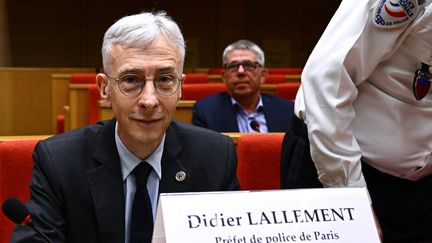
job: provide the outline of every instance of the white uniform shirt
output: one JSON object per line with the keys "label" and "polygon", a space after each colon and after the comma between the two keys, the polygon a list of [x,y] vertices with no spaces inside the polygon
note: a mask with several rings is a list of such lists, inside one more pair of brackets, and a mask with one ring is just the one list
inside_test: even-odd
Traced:
{"label": "white uniform shirt", "polygon": [[[432,173],[432,89],[420,102],[415,99],[412,88],[415,71],[421,68],[421,62],[432,66],[432,7],[431,0],[427,0],[419,6],[415,0],[400,1],[392,0],[344,0],[330,22],[307,62],[302,75],[302,84],[297,95],[295,105],[295,114],[307,123],[312,158],[316,165],[320,181],[327,187],[341,187],[345,186],[360,187],[367,186],[361,171],[360,158],[377,169],[395,176],[412,180],[417,180]],[[408,2],[416,5],[410,16],[392,27],[383,27],[375,24],[378,8],[390,7],[393,3]]]}

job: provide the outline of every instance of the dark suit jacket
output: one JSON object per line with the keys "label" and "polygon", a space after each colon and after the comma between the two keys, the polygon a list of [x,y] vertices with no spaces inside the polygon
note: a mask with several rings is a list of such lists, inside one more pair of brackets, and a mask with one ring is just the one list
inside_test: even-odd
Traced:
{"label": "dark suit jacket", "polygon": [[[239,132],[239,130],[236,115],[237,112],[231,101],[231,96],[225,92],[209,96],[201,100],[197,101],[193,109],[192,124],[219,132]],[[292,102],[278,97],[266,94],[261,94],[263,105],[263,111],[269,132],[285,132],[290,126],[294,110],[294,106]]]}
{"label": "dark suit jacket", "polygon": [[[107,243],[112,242],[125,242],[125,200],[118,152],[116,148],[114,135],[115,125],[115,119],[89,126],[39,142],[33,154],[34,168],[30,185],[31,193],[31,198],[27,203],[35,225],[55,242],[74,242],[78,243],[99,242]],[[188,192],[238,190],[239,186],[236,176],[236,167],[237,163],[235,147],[231,138],[215,132],[174,121],[169,127],[166,132],[165,144],[162,159],[162,178],[160,182],[160,193],[169,192]],[[17,226],[10,242],[38,242],[32,231],[22,226]],[[186,178],[181,183],[174,178],[178,171],[186,171]]]}

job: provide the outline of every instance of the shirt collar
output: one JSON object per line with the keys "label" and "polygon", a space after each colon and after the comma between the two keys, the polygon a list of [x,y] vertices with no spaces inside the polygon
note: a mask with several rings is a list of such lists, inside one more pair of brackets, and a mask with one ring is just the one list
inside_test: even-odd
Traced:
{"label": "shirt collar", "polygon": [[[239,103],[232,97],[230,97],[232,105],[238,109],[240,110],[238,111],[245,113],[243,114],[248,115],[243,106]],[[263,110],[264,109],[261,95],[259,96],[259,100],[256,106],[256,112],[254,113],[262,112]]]}
{"label": "shirt collar", "polygon": [[[136,156],[125,147],[118,135],[118,121],[116,121],[115,132],[115,140],[120,159],[121,169],[123,181],[126,179],[133,170],[142,160]],[[149,157],[144,160],[150,164],[160,180],[162,176],[161,167],[161,161],[164,147],[164,143],[166,134],[164,134],[161,142],[153,153]]]}

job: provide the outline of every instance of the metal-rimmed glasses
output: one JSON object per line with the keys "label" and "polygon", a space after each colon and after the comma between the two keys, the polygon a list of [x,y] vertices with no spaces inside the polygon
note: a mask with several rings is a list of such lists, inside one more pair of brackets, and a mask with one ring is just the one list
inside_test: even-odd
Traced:
{"label": "metal-rimmed glasses", "polygon": [[[124,95],[131,98],[139,96],[143,90],[147,80],[146,78],[142,78],[134,74],[123,74],[120,78],[116,78],[112,77],[107,74],[104,74],[109,78],[117,82],[119,90]],[[153,80],[153,84],[156,91],[158,95],[165,96],[170,96],[177,92],[183,79],[178,77],[173,74],[163,74],[158,76]]]}
{"label": "metal-rimmed glasses", "polygon": [[239,70],[240,65],[242,66],[245,71],[253,71],[257,69],[255,68],[262,67],[262,65],[255,61],[244,61],[240,62],[234,61],[232,62],[231,62],[224,64],[224,69],[231,72],[235,72]]}

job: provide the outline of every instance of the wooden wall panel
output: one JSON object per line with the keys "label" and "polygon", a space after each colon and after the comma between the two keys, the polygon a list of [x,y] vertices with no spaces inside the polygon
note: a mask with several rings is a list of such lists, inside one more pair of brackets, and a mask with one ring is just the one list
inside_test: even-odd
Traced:
{"label": "wooden wall panel", "polygon": [[10,49],[9,44],[8,25],[7,12],[5,4],[5,0],[0,0],[0,66],[10,65],[10,55],[9,51]]}
{"label": "wooden wall panel", "polygon": [[226,45],[242,38],[250,39],[263,47],[268,54],[271,66],[303,66],[319,37],[339,4],[340,0],[317,1],[313,0],[240,0],[236,1],[226,0],[182,0],[170,1],[160,0],[146,1],[126,0],[122,1],[106,0],[88,0],[66,1],[44,0],[38,1],[16,0],[6,0],[7,22],[11,47],[11,65],[23,67],[101,67],[101,56],[100,51],[103,33],[116,20],[125,15],[137,13],[146,10],[166,10],[179,24],[191,47],[185,63],[187,68],[216,66],[221,65],[221,54]]}
{"label": "wooden wall panel", "polygon": [[[53,120],[52,81],[52,74],[57,73],[90,72],[94,72],[93,68],[0,68],[0,112],[1,116],[0,123],[0,136],[13,135],[30,135],[53,134],[55,131]],[[58,92],[63,92],[63,96],[67,95],[69,89],[64,89]]]}

